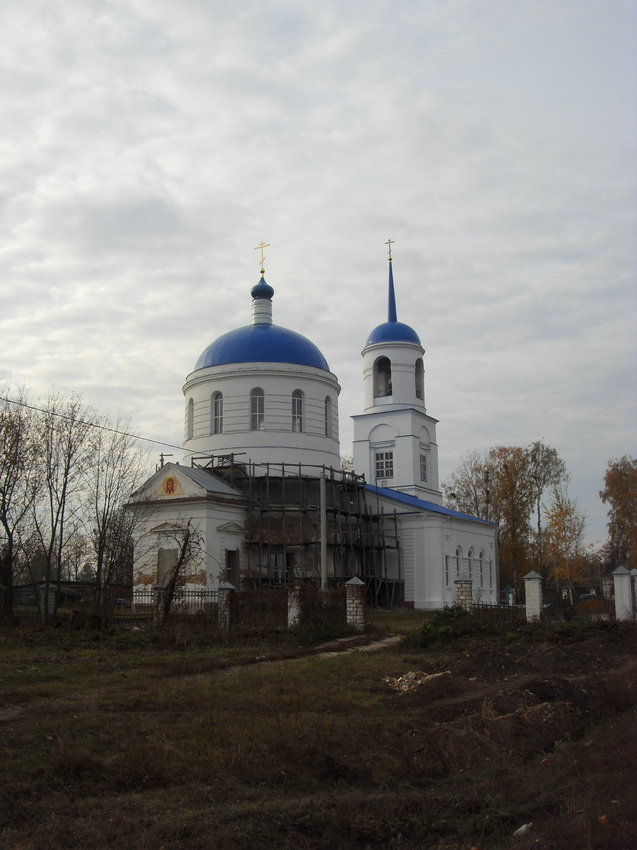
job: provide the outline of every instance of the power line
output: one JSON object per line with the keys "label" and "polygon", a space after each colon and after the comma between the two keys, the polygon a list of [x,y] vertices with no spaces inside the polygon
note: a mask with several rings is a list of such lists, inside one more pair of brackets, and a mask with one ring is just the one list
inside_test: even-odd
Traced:
{"label": "power line", "polygon": [[0,396],[0,400],[12,404],[38,412],[75,422],[79,425],[86,425],[101,430],[129,437],[137,440],[151,443],[157,445],[183,450],[183,446],[179,446],[162,441],[152,439],[122,431],[118,429],[84,420],[76,420],[72,416],[54,411],[47,410],[27,403]]}

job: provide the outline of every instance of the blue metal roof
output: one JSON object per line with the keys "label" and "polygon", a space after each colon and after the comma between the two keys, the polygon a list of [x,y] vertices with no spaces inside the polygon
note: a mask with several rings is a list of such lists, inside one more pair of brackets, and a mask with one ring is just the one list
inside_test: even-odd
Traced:
{"label": "blue metal roof", "polygon": [[424,510],[452,517],[469,520],[491,526],[494,523],[466,514],[462,513],[428,501],[422,500],[416,497],[394,489],[378,487],[371,484],[365,484],[366,490],[372,493],[376,493],[380,496],[386,497],[398,502],[419,510]]}
{"label": "blue metal roof", "polygon": [[194,370],[235,363],[288,363],[314,367],[330,372],[328,363],[316,345],[299,333],[271,324],[260,323],[242,327],[224,334],[209,345],[197,360]]}
{"label": "blue metal roof", "polygon": [[392,262],[390,258],[389,267],[388,308],[388,320],[374,329],[367,339],[366,346],[377,343],[395,341],[415,343],[419,345],[421,344],[417,333],[409,326],[403,323],[397,321],[397,315]]}
{"label": "blue metal roof", "polygon": [[397,321],[392,322],[386,322],[378,326],[372,331],[367,340],[366,346],[382,342],[398,341],[415,343],[421,345],[418,334],[410,326]]}

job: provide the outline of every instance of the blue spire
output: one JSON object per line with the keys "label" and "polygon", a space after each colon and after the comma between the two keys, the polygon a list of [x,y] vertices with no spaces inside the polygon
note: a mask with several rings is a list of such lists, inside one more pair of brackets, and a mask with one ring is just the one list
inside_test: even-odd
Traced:
{"label": "blue spire", "polygon": [[388,317],[388,321],[375,328],[367,339],[366,346],[380,343],[393,342],[407,342],[421,345],[418,335],[411,327],[397,320],[397,315],[395,294],[393,276],[392,261],[390,256],[389,263]]}
{"label": "blue spire", "polygon": [[392,263],[391,258],[389,261],[389,280],[388,303],[388,322],[397,322],[397,315],[395,295],[393,276]]}

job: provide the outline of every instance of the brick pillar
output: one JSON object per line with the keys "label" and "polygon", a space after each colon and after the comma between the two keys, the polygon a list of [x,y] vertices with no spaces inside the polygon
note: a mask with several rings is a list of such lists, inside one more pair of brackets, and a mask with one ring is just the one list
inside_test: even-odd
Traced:
{"label": "brick pillar", "polygon": [[232,623],[232,605],[234,596],[236,589],[233,585],[227,582],[223,582],[219,584],[218,595],[218,604],[217,625],[219,629],[226,631],[230,630]]}
{"label": "brick pillar", "polygon": [[536,571],[532,571],[524,576],[525,586],[526,612],[526,622],[539,621],[541,618],[543,607],[543,581],[541,576]]}
{"label": "brick pillar", "polygon": [[288,628],[293,628],[299,625],[301,610],[301,586],[297,584],[288,587]]}
{"label": "brick pillar", "polygon": [[346,611],[347,625],[358,631],[363,632],[365,627],[365,584],[359,578],[355,577],[345,583],[346,601]]}
{"label": "brick pillar", "polygon": [[472,609],[473,602],[472,591],[472,578],[466,573],[462,573],[454,583],[454,605],[462,608],[468,611]]}
{"label": "brick pillar", "polygon": [[630,572],[625,567],[621,566],[613,572],[615,604],[615,615],[617,620],[633,620],[635,613],[633,590],[633,579]]}

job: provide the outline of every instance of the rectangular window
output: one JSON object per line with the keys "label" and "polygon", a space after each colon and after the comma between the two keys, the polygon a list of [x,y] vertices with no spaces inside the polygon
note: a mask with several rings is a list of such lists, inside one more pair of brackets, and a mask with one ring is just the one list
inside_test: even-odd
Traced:
{"label": "rectangular window", "polygon": [[303,397],[299,392],[295,391],[292,397],[292,429],[296,432],[302,432],[303,428]]}
{"label": "rectangular window", "polygon": [[393,478],[393,451],[384,451],[382,452],[376,452],[375,461],[376,480],[381,479]]}
{"label": "rectangular window", "polygon": [[283,552],[271,552],[269,558],[269,577],[271,582],[278,583],[287,583],[289,580],[289,568],[291,559],[291,555]]}
{"label": "rectangular window", "polygon": [[450,586],[449,573],[449,556],[445,556],[445,586],[448,587]]}
{"label": "rectangular window", "polygon": [[264,430],[264,394],[260,391],[253,391],[251,395],[251,430]]}
{"label": "rectangular window", "polygon": [[223,398],[221,394],[217,394],[214,399],[214,434],[220,434],[223,432]]}
{"label": "rectangular window", "polygon": [[420,477],[422,481],[427,481],[427,456],[421,453],[420,458]]}

